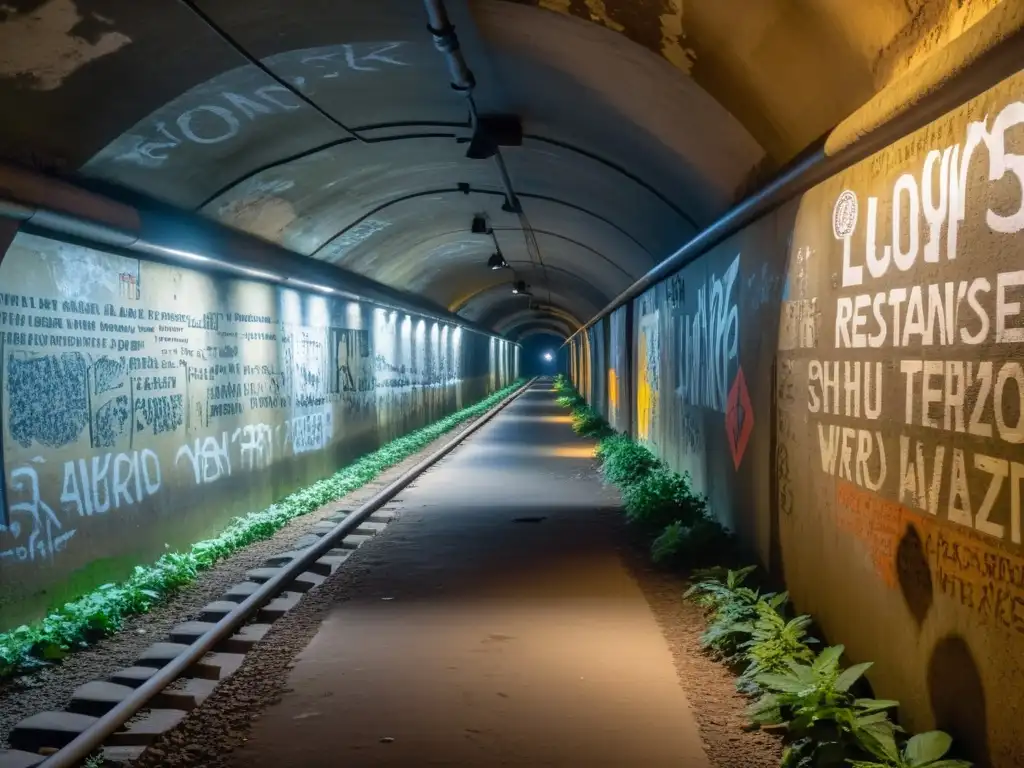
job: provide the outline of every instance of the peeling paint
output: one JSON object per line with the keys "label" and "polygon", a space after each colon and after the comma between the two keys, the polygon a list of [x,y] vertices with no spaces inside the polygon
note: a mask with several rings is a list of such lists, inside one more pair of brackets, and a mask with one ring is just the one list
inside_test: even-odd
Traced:
{"label": "peeling paint", "polygon": [[879,52],[875,67],[877,87],[881,88],[909,71],[934,52],[950,43],[975,25],[1000,4],[1003,0],[954,0],[936,1],[913,0],[906,5],[910,17],[906,24],[887,46]]}
{"label": "peeling paint", "polygon": [[[113,53],[132,42],[130,38],[117,31],[106,32],[94,43],[71,32],[83,20],[73,0],[50,0],[34,11],[8,17],[0,26],[0,78],[24,79],[30,89],[47,91],[59,88],[65,79],[90,62]],[[91,18],[102,23],[111,24],[109,20],[94,13]],[[10,12],[10,8],[4,5],[3,10]]]}
{"label": "peeling paint", "polygon": [[539,6],[547,10],[567,15],[571,15],[571,8],[572,0],[539,0]]}
{"label": "peeling paint", "polygon": [[235,200],[220,207],[217,212],[217,217],[220,221],[233,227],[268,240],[279,243],[283,241],[285,231],[296,219],[296,211],[290,202],[279,197],[271,196],[251,195]]}
{"label": "peeling paint", "polygon": [[620,33],[625,32],[625,27],[610,17],[604,0],[583,0],[587,9],[585,15],[578,6],[575,12],[572,7],[574,0],[536,0],[539,7],[557,13],[585,18],[589,17],[590,21],[601,25]]}
{"label": "peeling paint", "polygon": [[683,11],[682,0],[665,0],[667,12],[660,16],[661,41],[661,54],[678,69],[686,74],[690,74],[696,58],[696,52],[690,48],[684,48],[682,42],[686,37],[683,27]]}
{"label": "peeling paint", "polygon": [[585,3],[590,13],[591,21],[599,23],[616,32],[623,32],[625,27],[611,18],[608,14],[604,0],[585,0]]}

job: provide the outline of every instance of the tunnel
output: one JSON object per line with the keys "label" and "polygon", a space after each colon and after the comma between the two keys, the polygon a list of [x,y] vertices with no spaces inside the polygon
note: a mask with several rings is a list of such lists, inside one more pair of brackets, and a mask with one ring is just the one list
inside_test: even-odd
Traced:
{"label": "tunnel", "polygon": [[[386,692],[405,685],[385,661],[420,652],[408,641],[416,620],[441,659],[468,622],[502,621],[495,607],[515,591],[490,569],[514,565],[543,616],[557,604],[596,635],[620,631],[633,667],[594,661],[608,649],[580,642],[578,660],[633,682],[613,694],[646,705],[623,720],[610,703],[567,682],[541,708],[514,710],[519,724],[467,726],[457,750],[419,720],[400,738],[382,732],[346,755],[361,766],[449,754],[450,764],[534,764],[548,736],[550,764],[759,766],[778,763],[781,742],[766,728],[750,736],[732,687],[700,652],[703,611],[657,607],[653,592],[680,595],[704,572],[685,562],[669,577],[620,553],[638,545],[630,491],[609,480],[609,444],[640,453],[730,543],[720,565],[755,564],[764,588],[810,619],[821,648],[840,646],[845,667],[865,664],[863,696],[899,702],[893,747],[852,739],[878,759],[951,739],[951,756],[997,768],[1020,765],[1024,627],[1021,497],[1024,486],[1024,10],[1021,0],[360,0],[11,0],[0,5],[0,706],[0,766],[67,765],[57,752],[96,723],[46,720],[52,742],[25,740],[21,722],[38,709],[96,719],[134,698],[123,692],[98,711],[76,702],[94,646],[139,633],[172,611],[149,587],[110,622],[82,607],[191,551],[205,569],[246,572],[244,549],[313,513],[322,525],[276,569],[352,512],[350,538],[377,537],[355,555],[393,575],[366,582],[378,602],[427,587],[388,560],[386,545],[464,600],[439,626],[418,602],[401,629],[358,605],[322,620],[367,628],[333,638],[378,671],[362,684]],[[126,749],[140,766],[229,764],[174,761],[155,731],[141,741],[109,726],[105,760]],[[274,759],[319,766],[317,754],[272,752],[289,740],[280,714],[261,741]],[[443,545],[439,565],[409,553],[428,542],[432,524],[471,554]],[[314,603],[351,553],[324,549]],[[580,607],[601,599],[631,618],[606,624]],[[175,696],[154,684],[146,707],[176,713]],[[58,675],[53,694],[28,702],[35,675]],[[178,616],[212,631],[227,608]],[[468,695],[427,705],[491,712]],[[306,699],[336,690],[307,669]],[[516,632],[493,630],[483,647],[512,647]],[[563,663],[533,650],[532,663],[556,676]],[[305,651],[334,659],[322,628]],[[513,535],[486,528],[487,514],[509,517]],[[331,709],[355,733],[370,716]],[[569,712],[565,753],[549,727]],[[665,518],[658,541],[690,531]],[[379,691],[366,699],[377,708],[404,708]],[[458,591],[474,581],[495,603]],[[680,731],[658,725],[678,708]],[[535,641],[556,648],[572,632]]]}

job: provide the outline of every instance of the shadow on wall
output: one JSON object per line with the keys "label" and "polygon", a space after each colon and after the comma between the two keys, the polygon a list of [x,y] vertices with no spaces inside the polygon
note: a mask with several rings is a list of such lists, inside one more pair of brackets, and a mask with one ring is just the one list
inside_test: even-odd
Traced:
{"label": "shadow on wall", "polygon": [[[950,634],[940,639],[933,649],[928,665],[927,680],[930,704],[937,728],[952,735],[960,755],[971,760],[977,768],[986,768],[992,765],[987,736],[986,697],[979,670],[966,640],[958,635]],[[920,630],[934,604],[933,590],[935,586],[927,556],[927,546],[916,526],[907,523],[896,550],[897,577],[904,602]]]}
{"label": "shadow on wall", "polygon": [[987,738],[987,718],[985,693],[977,666],[966,641],[958,635],[947,635],[938,642],[932,652],[928,667],[928,690],[936,727],[950,734],[962,756],[972,761],[976,768],[987,768],[992,765]]}
{"label": "shadow on wall", "polygon": [[927,558],[925,543],[916,527],[908,522],[897,547],[896,556],[897,576],[902,596],[920,631],[933,604],[933,581]]}

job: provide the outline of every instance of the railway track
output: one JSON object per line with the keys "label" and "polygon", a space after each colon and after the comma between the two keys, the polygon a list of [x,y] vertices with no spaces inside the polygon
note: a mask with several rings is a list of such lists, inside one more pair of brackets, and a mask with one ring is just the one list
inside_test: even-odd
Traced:
{"label": "railway track", "polygon": [[171,629],[165,640],[152,645],[130,666],[78,687],[64,710],[39,712],[19,722],[9,734],[10,750],[0,750],[0,768],[75,768],[100,753],[105,764],[131,764],[162,734],[172,729],[238,669],[249,652],[257,646],[275,622],[280,620],[341,567],[353,552],[386,528],[398,512],[387,506],[397,501],[398,494],[526,391],[534,380],[530,380],[468,427],[357,508],[338,512],[319,524],[291,550],[269,557],[262,566],[248,571],[246,580],[228,589],[220,598],[201,609],[196,617]]}

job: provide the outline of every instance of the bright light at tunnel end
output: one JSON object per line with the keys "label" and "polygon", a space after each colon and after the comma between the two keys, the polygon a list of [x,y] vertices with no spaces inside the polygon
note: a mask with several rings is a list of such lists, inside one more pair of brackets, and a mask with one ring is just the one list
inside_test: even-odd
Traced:
{"label": "bright light at tunnel end", "polygon": [[546,352],[542,355],[544,360],[549,362],[553,360],[553,356],[551,352]]}

